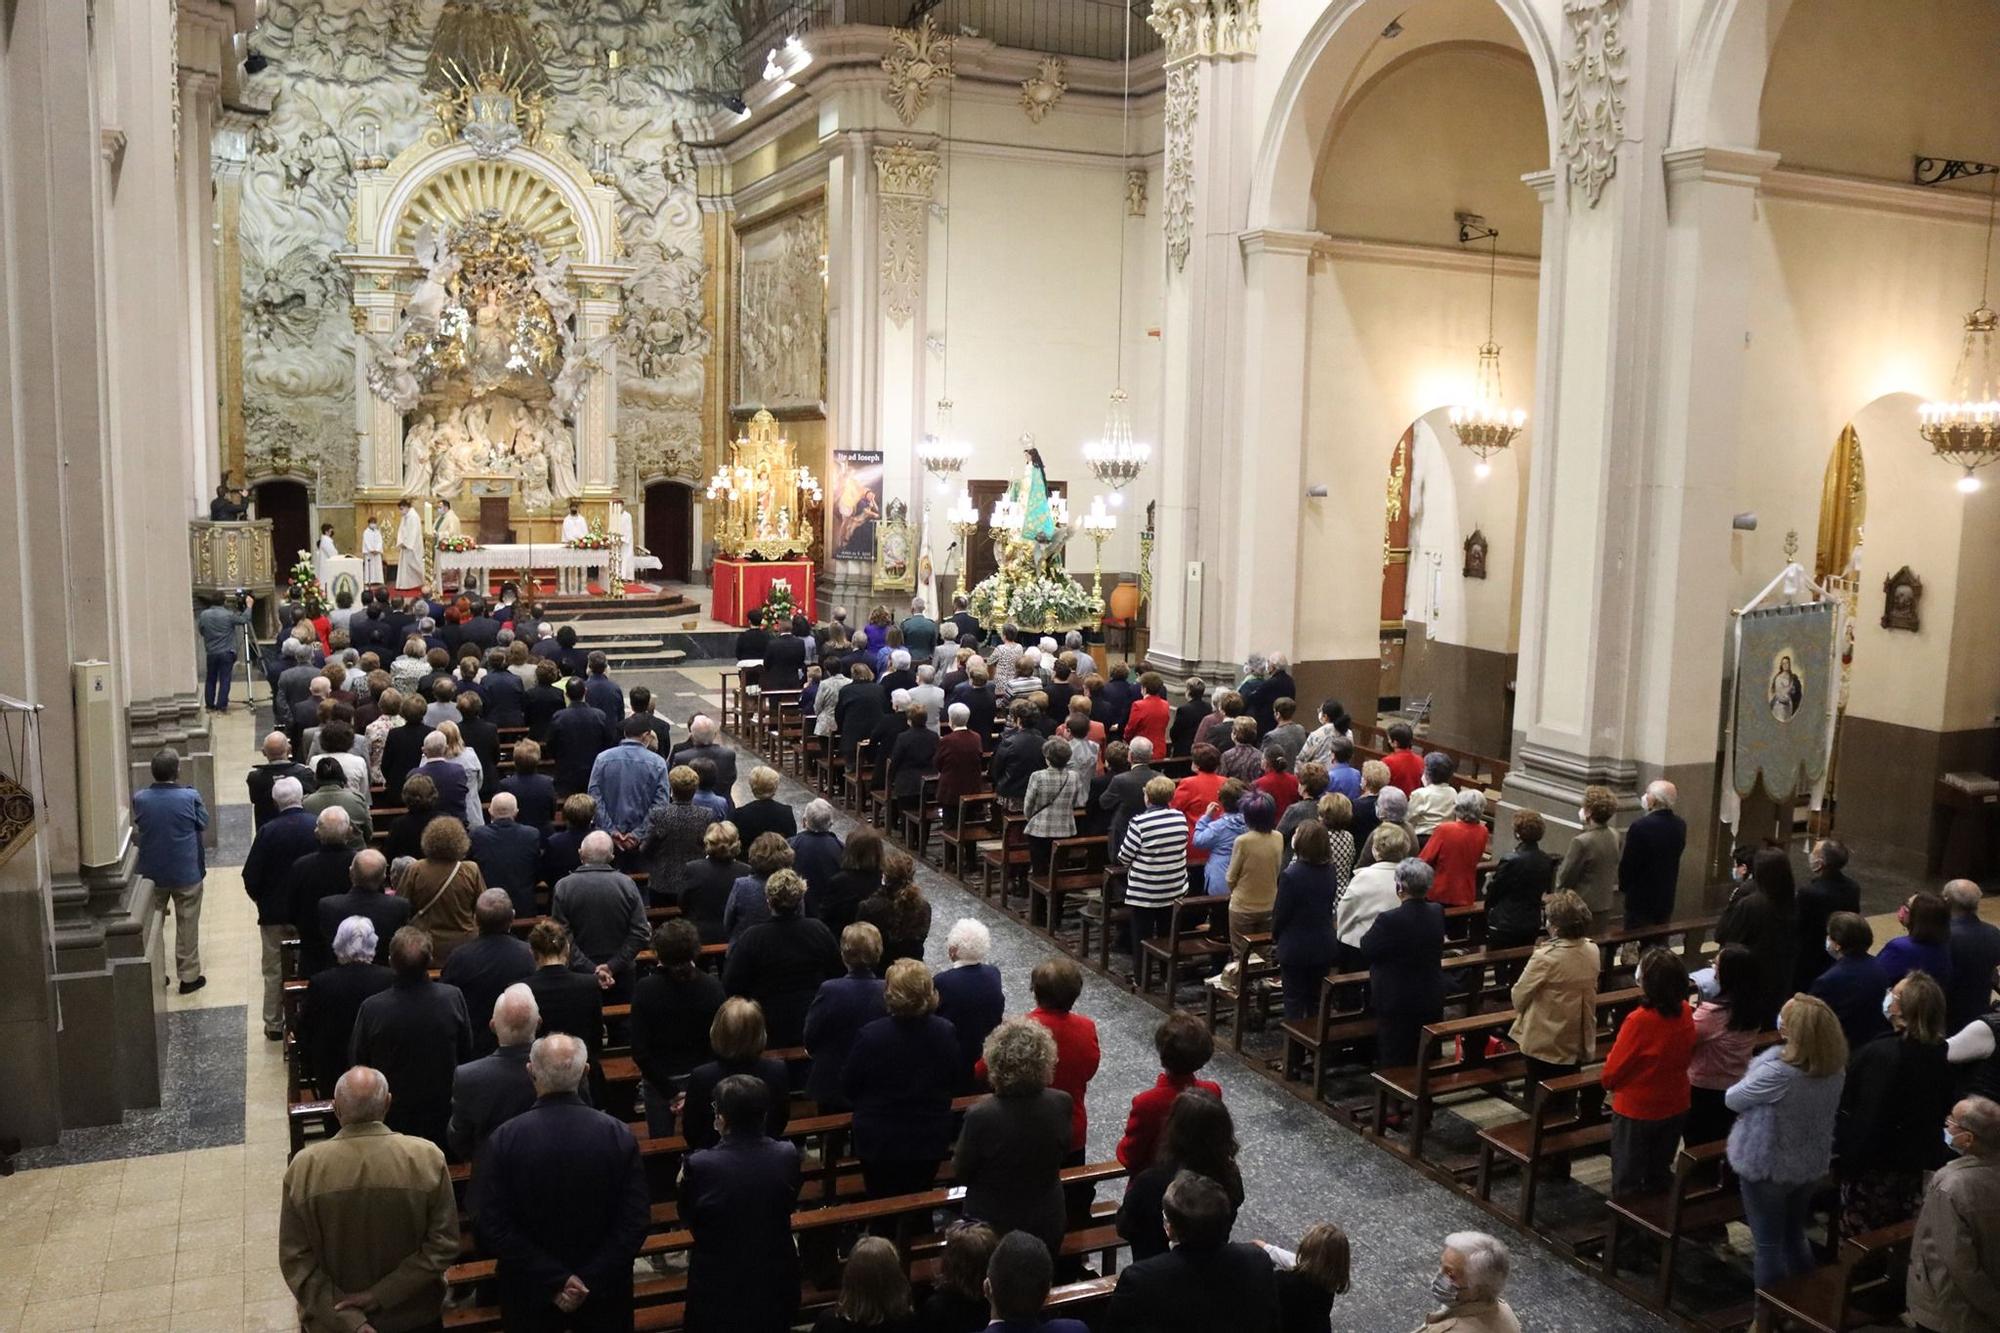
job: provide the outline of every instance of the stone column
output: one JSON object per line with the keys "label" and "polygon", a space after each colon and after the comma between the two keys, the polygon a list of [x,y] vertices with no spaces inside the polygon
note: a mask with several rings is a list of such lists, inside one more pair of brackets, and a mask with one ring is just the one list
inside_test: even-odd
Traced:
{"label": "stone column", "polygon": [[[844,132],[828,148],[827,225],[827,482],[832,483],[832,450],[867,449],[881,436],[879,377],[881,324],[877,275],[877,172],[871,156],[875,143],[865,132]],[[823,609],[841,605],[862,613],[870,590],[870,568],[862,562],[833,560],[830,553],[818,590]],[[826,519],[831,522],[831,504],[826,505]],[[849,624],[860,625],[858,614]]]}
{"label": "stone column", "polygon": [[[355,356],[354,369],[357,498],[390,499],[402,493],[404,424],[402,413],[379,397],[368,387],[366,356]],[[397,288],[398,275],[414,262],[388,255],[371,259],[349,258],[344,261],[353,273],[352,315],[357,333],[385,340],[396,328],[402,297]],[[278,556],[278,565],[289,568],[289,558]]]}
{"label": "stone column", "polygon": [[1160,450],[1158,540],[1149,663],[1171,673],[1230,671],[1230,606],[1247,565],[1232,539],[1237,515],[1217,509],[1215,500],[1239,486],[1243,441],[1238,437],[1244,330],[1228,314],[1245,309],[1245,255],[1240,238],[1247,214],[1251,146],[1248,106],[1257,29],[1254,0],[1155,0],[1149,21],[1166,39],[1165,143],[1161,198],[1167,268],[1163,306],[1162,440]]}
{"label": "stone column", "polygon": [[203,513],[217,483],[219,450],[216,279],[217,234],[209,156],[219,105],[219,81],[211,74],[183,69],[180,73],[181,127],[179,189],[184,254],[183,277],[188,352],[192,362],[191,407],[186,504],[188,513]]}
{"label": "stone column", "polygon": [[877,188],[878,287],[880,296],[878,410],[879,432],[875,438],[884,455],[884,507],[898,498],[907,505],[913,540],[917,539],[926,478],[915,451],[926,425],[928,308],[927,289],[931,202],[941,154],[919,147],[909,138],[900,138],[872,149]]}
{"label": "stone column", "polygon": [[615,339],[610,338],[621,304],[612,286],[592,282],[579,303],[578,323],[582,341],[600,340],[605,349],[599,358],[600,368],[591,374],[576,414],[579,482],[586,497],[606,498],[615,490],[617,477],[616,437],[618,418]]}

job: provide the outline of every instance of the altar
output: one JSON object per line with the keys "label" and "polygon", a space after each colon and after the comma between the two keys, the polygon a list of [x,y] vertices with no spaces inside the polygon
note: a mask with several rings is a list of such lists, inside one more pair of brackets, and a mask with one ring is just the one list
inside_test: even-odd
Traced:
{"label": "altar", "polygon": [[731,444],[731,463],[718,469],[706,491],[718,551],[710,569],[714,619],[730,625],[746,626],[749,613],[764,606],[777,583],[787,584],[794,605],[809,614],[816,601],[816,566],[810,555],[813,524],[807,516],[823,494],[811,471],[797,463],[793,444],[781,434],[772,413],[761,409],[750,420],[745,434]]}
{"label": "altar", "polygon": [[[437,579],[439,585],[488,589],[494,576],[527,578],[537,571],[554,570],[558,596],[588,596],[591,571],[617,568],[623,552],[617,547],[590,549],[571,548],[552,541],[548,543],[503,543],[477,546],[461,551],[439,550],[436,555]],[[660,569],[661,561],[650,553],[632,556],[634,572]],[[624,595],[624,581],[616,577],[606,580],[606,592],[615,599]]]}
{"label": "altar", "polygon": [[774,585],[781,581],[788,583],[794,604],[801,609],[813,607],[816,593],[816,568],[810,559],[779,561],[716,556],[711,566],[712,616],[716,621],[739,627],[748,625],[748,613],[766,604]]}

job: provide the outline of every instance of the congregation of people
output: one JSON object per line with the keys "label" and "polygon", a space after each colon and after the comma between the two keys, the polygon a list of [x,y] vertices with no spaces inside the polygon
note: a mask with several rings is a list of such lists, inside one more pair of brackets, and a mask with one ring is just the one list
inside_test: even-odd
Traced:
{"label": "congregation of people", "polygon": [[[782,1136],[800,1106],[852,1114],[852,1150],[870,1200],[928,1190],[946,1165],[965,1198],[929,1295],[914,1291],[892,1241],[864,1235],[846,1251],[838,1299],[815,1330],[1074,1329],[1040,1314],[1051,1288],[1072,1276],[1062,1170],[1084,1163],[1099,1042],[1076,961],[1051,957],[1026,977],[1034,1007],[1012,1018],[985,924],[957,919],[937,945],[915,858],[866,826],[842,838],[823,798],[793,810],[768,766],[743,773],[712,717],[697,716],[679,743],[645,687],[620,688],[603,660],[505,595],[442,606],[383,598],[294,621],[274,685],[277,722],[246,782],[256,831],[242,875],[263,944],[263,1032],[285,1039],[283,948],[296,938],[305,982],[294,1025],[305,1068],[331,1097],[340,1132],[298,1154],[285,1178],[282,1263],[310,1329],[434,1327],[460,1243],[448,1164],[473,1164],[467,1211],[508,1328],[630,1328],[634,1269],[651,1208],[634,1131],[603,1111],[606,1032],[631,1048],[647,1135],[685,1139],[677,1205],[690,1233],[685,1327],[781,1330],[799,1315],[799,1147]],[[1907,1299],[1920,1328],[1986,1328],[2000,1265],[2000,937],[1968,880],[1908,897],[1901,936],[1877,944],[1839,841],[1815,843],[1803,887],[1784,848],[1745,847],[1704,968],[1654,946],[1636,957],[1637,1001],[1599,1052],[1600,938],[1669,922],[1688,835],[1671,782],[1652,782],[1622,833],[1614,794],[1590,787],[1563,855],[1545,853],[1542,815],[1515,813],[1510,851],[1493,856],[1485,793],[1398,723],[1383,757],[1359,762],[1351,719],[1335,699],[1303,722],[1283,655],[1258,656],[1233,688],[1165,681],[1005,625],[990,639],[961,603],[949,619],[871,617],[753,626],[735,645],[766,691],[798,691],[808,733],[851,765],[868,755],[898,806],[989,792],[1024,821],[1031,868],[1079,832],[1102,832],[1123,875],[1128,949],[1165,934],[1181,901],[1211,895],[1228,938],[1267,934],[1287,1020],[1312,1018],[1330,972],[1366,972],[1378,1067],[1410,1066],[1448,1003],[1446,909],[1484,903],[1486,949],[1532,949],[1513,981],[1511,1042],[1535,1084],[1602,1062],[1614,1198],[1665,1190],[1680,1147],[1726,1141],[1763,1288],[1813,1270],[1840,1238],[1915,1219]],[[1234,1237],[1246,1187],[1206,1024],[1177,1011],[1158,1024],[1158,1080],[1133,1089],[1115,1158],[1129,1175],[1116,1227],[1129,1248],[1103,1327],[1325,1329],[1350,1278],[1347,1236],[1330,1222],[1309,1229],[1292,1252]],[[203,805],[164,752],[134,803],[141,869],[173,903],[180,990],[199,988]],[[1521,1328],[1503,1296],[1510,1254],[1494,1237],[1463,1232],[1445,1239],[1423,1328],[1473,1333]],[[1831,1186],[1839,1201],[1825,1247],[1810,1240],[1816,1203]],[[500,729],[525,730],[502,760]]]}

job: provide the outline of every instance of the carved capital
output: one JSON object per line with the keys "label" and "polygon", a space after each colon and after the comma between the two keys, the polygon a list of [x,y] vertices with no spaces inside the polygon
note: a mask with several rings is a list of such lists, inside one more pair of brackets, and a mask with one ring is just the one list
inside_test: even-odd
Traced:
{"label": "carved capital", "polygon": [[1238,58],[1254,55],[1260,29],[1259,0],[1155,0],[1147,22],[1162,38],[1165,45],[1165,61],[1168,66],[1201,58]]}
{"label": "carved capital", "polygon": [[1126,200],[1128,215],[1134,217],[1142,217],[1146,215],[1148,200],[1149,172],[1144,167],[1128,169],[1126,175]]}
{"label": "carved capital", "polygon": [[907,139],[886,147],[877,147],[872,152],[878,176],[878,187],[885,196],[905,197],[929,201],[941,160],[938,152],[918,149]]}

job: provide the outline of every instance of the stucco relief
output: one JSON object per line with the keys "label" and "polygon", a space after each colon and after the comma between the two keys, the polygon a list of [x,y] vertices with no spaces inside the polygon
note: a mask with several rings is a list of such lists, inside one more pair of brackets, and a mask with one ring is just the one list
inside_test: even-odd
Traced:
{"label": "stucco relief", "polygon": [[737,388],[735,403],[744,409],[819,410],[825,398],[825,296],[826,212],[823,199],[807,206],[745,227],[739,234]]}
{"label": "stucco relief", "polygon": [[1039,124],[1063,97],[1068,87],[1066,80],[1067,64],[1061,57],[1051,55],[1042,57],[1035,75],[1021,83],[1021,104],[1031,123]]}
{"label": "stucco relief", "polygon": [[904,125],[912,125],[931,100],[934,85],[956,77],[951,61],[954,38],[942,32],[929,14],[925,14],[915,28],[899,29],[894,32],[890,49],[882,57],[881,66],[890,79],[883,94]]}
{"label": "stucco relief", "polygon": [[897,327],[905,326],[913,315],[921,286],[926,249],[929,206],[940,155],[915,148],[906,140],[874,151],[879,191],[879,226],[881,299],[886,313]]}
{"label": "stucco relief", "polygon": [[1167,73],[1164,119],[1165,138],[1163,208],[1167,252],[1177,271],[1183,268],[1191,248],[1195,188],[1194,133],[1198,112],[1198,83],[1196,66],[1190,62],[1172,66]]}
{"label": "stucco relief", "polygon": [[1623,134],[1626,63],[1620,28],[1625,0],[1565,0],[1564,10],[1568,47],[1563,56],[1560,98],[1560,146],[1568,184],[1581,187],[1588,205],[1595,208],[1617,167],[1616,153]]}

